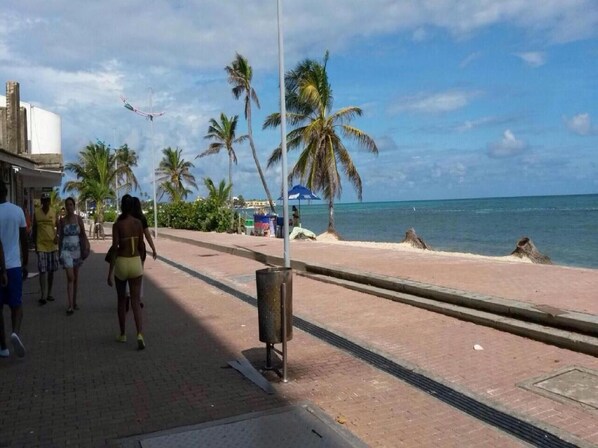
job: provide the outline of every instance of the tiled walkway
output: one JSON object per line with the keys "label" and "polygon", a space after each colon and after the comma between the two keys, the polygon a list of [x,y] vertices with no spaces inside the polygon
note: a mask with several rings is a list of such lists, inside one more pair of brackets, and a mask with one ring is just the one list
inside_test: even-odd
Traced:
{"label": "tiled walkway", "polygon": [[[132,317],[128,323],[129,344],[114,343],[117,327],[114,292],[105,283],[106,267],[103,256],[109,242],[93,242],[94,254],[81,270],[82,310],[68,318],[62,302],[37,307],[37,280],[27,281],[23,340],[28,351],[25,360],[0,360],[0,397],[3,409],[14,409],[14,413],[0,413],[0,446],[116,446],[119,439],[261,411],[265,411],[308,400],[370,446],[525,446],[520,440],[482,422],[298,329],[289,345],[289,384],[274,382],[277,393],[268,396],[226,363],[244,356],[259,367],[265,358],[264,345],[257,340],[257,309],[163,262],[147,261],[145,295],[146,340],[149,347],[143,352],[135,351]],[[527,381],[574,365],[598,371],[597,359],[403,305],[295,276],[293,306],[297,315],[357,342],[403,365],[410,366],[454,388],[583,445],[598,444],[598,414],[591,408],[541,395],[519,386]],[[330,246],[316,251],[308,242],[293,244],[293,256],[312,256],[323,262],[380,271],[398,270],[415,280],[426,281],[442,278],[453,281],[463,269],[474,279],[486,278],[498,268],[497,282],[502,285],[503,264],[483,268],[477,276],[474,266],[452,260],[429,262],[421,279],[411,256],[401,264],[399,255],[389,254],[377,268],[364,251]],[[231,286],[244,294],[255,295],[255,270],[265,266],[259,262],[162,238],[157,242],[160,254]],[[583,303],[582,290],[597,283],[595,271],[557,268],[546,277],[563,273],[564,279],[583,285],[569,296],[576,309],[587,311],[594,309],[590,299]],[[195,234],[199,239],[226,241],[279,255],[280,240],[261,238],[231,239],[231,235]],[[525,264],[518,283],[532,289],[542,285],[527,270],[538,267]],[[64,300],[64,279],[60,273],[55,296]],[[432,269],[436,265],[455,267],[453,275]],[[490,288],[483,281],[475,280],[470,288]],[[515,290],[516,299],[525,299],[528,293]],[[471,285],[461,282],[453,286],[463,289]],[[476,343],[485,350],[473,350]]]}

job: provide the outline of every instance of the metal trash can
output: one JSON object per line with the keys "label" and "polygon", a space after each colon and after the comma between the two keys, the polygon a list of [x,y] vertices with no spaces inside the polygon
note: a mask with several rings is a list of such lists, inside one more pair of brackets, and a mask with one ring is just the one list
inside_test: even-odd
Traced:
{"label": "metal trash can", "polygon": [[291,340],[293,324],[292,319],[292,268],[277,267],[257,270],[256,277],[258,308],[259,334],[259,340],[268,344],[282,343],[282,298],[281,287],[283,283],[286,285],[286,306],[285,310],[286,322],[286,334],[287,340]]}

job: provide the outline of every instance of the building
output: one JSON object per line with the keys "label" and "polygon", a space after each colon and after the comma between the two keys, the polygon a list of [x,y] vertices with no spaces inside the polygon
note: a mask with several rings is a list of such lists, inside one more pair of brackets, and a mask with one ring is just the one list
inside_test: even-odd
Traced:
{"label": "building", "polygon": [[[8,200],[22,206],[27,203],[31,213],[34,200],[40,197],[43,191],[48,191],[61,184],[64,168],[61,143],[61,117],[56,114],[20,101],[20,87],[18,82],[8,81],[6,85],[6,96],[0,96],[0,176],[7,186],[9,191]],[[7,105],[2,108],[2,102]]]}

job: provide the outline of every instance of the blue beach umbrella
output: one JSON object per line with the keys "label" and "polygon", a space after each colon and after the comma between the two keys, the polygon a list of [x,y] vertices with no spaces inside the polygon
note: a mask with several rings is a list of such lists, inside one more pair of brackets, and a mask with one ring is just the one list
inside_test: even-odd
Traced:
{"label": "blue beach umbrella", "polygon": [[[321,198],[316,195],[309,189],[303,185],[297,184],[291,188],[288,192],[288,200],[299,200],[299,216],[300,214],[300,206],[301,200],[321,200]],[[278,200],[283,200],[282,195]]]}

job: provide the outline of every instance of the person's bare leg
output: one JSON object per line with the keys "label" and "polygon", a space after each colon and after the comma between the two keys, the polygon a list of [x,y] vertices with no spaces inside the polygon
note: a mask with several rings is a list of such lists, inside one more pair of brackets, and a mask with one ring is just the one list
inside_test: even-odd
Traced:
{"label": "person's bare leg", "polygon": [[67,308],[68,310],[72,310],[73,304],[73,295],[74,277],[73,268],[67,268],[65,269],[67,280]]}
{"label": "person's bare leg", "polygon": [[19,306],[11,308],[11,317],[12,329],[13,333],[20,334],[20,330],[23,317],[23,312],[22,307],[20,304]]}
{"label": "person's bare leg", "polygon": [[78,289],[78,287],[79,267],[74,267],[73,270],[73,307],[74,309],[78,309],[77,299]]}
{"label": "person's bare leg", "polygon": [[41,294],[40,301],[39,299],[40,304],[45,304],[46,302],[47,297],[48,293],[48,273],[46,272],[40,272],[39,275],[39,279]]}
{"label": "person's bare leg", "polygon": [[141,286],[142,276],[134,279],[129,280],[129,284],[131,297],[131,306],[133,313],[135,321],[137,332],[137,342],[139,351],[145,349],[145,343],[143,335],[143,328],[142,311],[140,305],[140,292]]}
{"label": "person's bare leg", "polygon": [[121,337],[125,336],[126,316],[126,300],[127,300],[125,291],[127,282],[119,279],[115,277],[115,282],[117,293],[117,300],[118,298],[117,306],[117,310],[120,332]]}
{"label": "person's bare leg", "polygon": [[48,271],[47,276],[47,295],[44,297],[47,299],[52,297],[52,293],[54,276],[54,272],[52,271]]}
{"label": "person's bare leg", "polygon": [[142,321],[142,316],[140,304],[140,290],[141,286],[142,276],[134,279],[130,279],[129,282],[131,301],[131,308],[132,308],[138,334],[142,333],[143,328]]}

